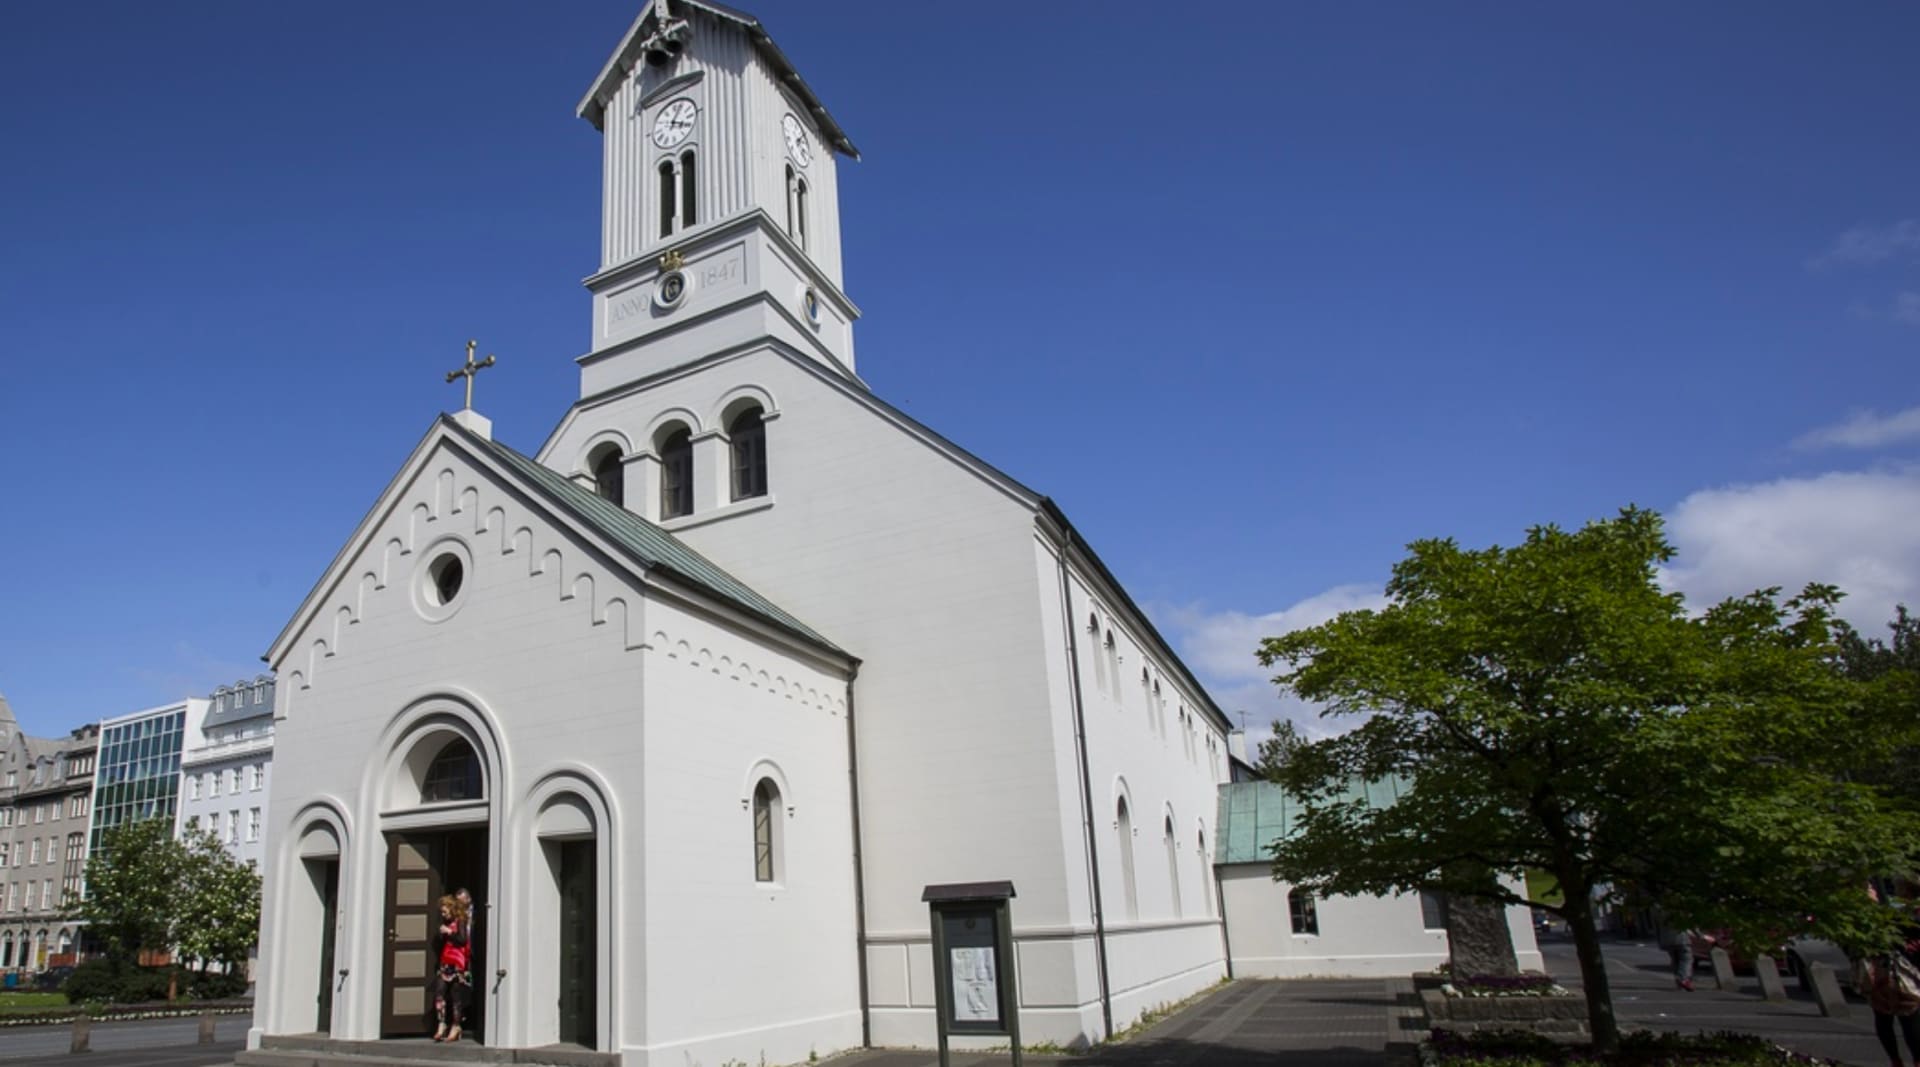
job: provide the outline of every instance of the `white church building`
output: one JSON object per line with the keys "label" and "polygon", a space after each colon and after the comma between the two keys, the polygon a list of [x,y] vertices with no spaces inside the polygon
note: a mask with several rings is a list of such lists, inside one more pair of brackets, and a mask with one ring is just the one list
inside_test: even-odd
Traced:
{"label": "white church building", "polygon": [[1228,972],[1211,835],[1232,726],[1057,506],[876,397],[858,375],[852,329],[859,312],[842,289],[836,168],[857,156],[852,142],[754,18],[703,0],[651,0],[590,86],[578,112],[604,134],[603,254],[591,291],[592,350],[579,357],[581,396],[530,454],[491,439],[487,420],[472,410],[435,420],[268,651],[278,683],[259,991],[251,1043],[302,1033],[360,1042],[430,1032],[426,993],[434,899],[461,886],[478,900],[473,1033],[491,1047],[585,1046],[626,1064],[793,1063],[855,1046],[935,1044],[938,970],[926,894],[930,886],[1011,882],[1011,989],[1023,1044],[1097,1042],[1153,1007],[1200,992]]}

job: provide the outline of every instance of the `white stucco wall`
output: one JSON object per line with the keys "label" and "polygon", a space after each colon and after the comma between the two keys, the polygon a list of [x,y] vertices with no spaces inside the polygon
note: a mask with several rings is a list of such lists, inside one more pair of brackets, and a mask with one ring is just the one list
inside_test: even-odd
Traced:
{"label": "white stucco wall", "polygon": [[[317,895],[300,856],[328,836],[341,843],[337,968],[347,972],[334,1001],[332,1035],[360,1040],[378,1036],[384,929],[387,832],[483,816],[490,826],[489,879],[476,890],[489,940],[485,991],[489,1044],[526,1047],[555,1041],[557,888],[541,842],[550,835],[593,834],[599,851],[600,1047],[620,1049],[627,1064],[645,1064],[654,1050],[697,1048],[706,1063],[857,1044],[857,993],[850,964],[852,935],[851,905],[814,912],[819,901],[849,899],[843,669],[741,623],[718,628],[707,609],[664,588],[640,585],[592,541],[560,525],[526,494],[470,458],[438,428],[275,649],[279,762],[272,780],[261,982],[255,1034],[313,1031],[320,940]],[[758,938],[725,938],[742,918],[738,898],[752,884],[752,840],[740,806],[742,784],[758,759],[800,768],[790,841],[807,852],[812,881],[788,890],[809,918]],[[720,1014],[652,1010],[651,999],[731,987],[744,975],[788,975],[820,970],[803,994],[761,1003],[758,1019],[781,1040],[730,1030]],[[401,763],[415,748],[437,748],[457,734],[472,740],[488,767],[486,802],[422,807]],[[419,608],[420,564],[456,541],[470,554],[464,588],[451,615],[437,622]]]}
{"label": "white stucco wall", "polygon": [[[1417,893],[1388,897],[1332,897],[1316,899],[1319,934],[1293,934],[1288,905],[1289,883],[1275,881],[1267,864],[1233,864],[1219,868],[1236,977],[1396,977],[1435,967],[1449,957],[1445,930],[1426,928]],[[1526,907],[1508,908],[1508,921],[1518,963],[1524,970],[1544,967]]]}

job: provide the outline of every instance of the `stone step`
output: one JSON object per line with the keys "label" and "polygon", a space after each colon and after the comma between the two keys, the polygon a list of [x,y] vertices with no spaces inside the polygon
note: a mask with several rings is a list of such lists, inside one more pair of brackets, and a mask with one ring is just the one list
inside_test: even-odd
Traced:
{"label": "stone step", "polygon": [[619,1055],[568,1047],[506,1049],[486,1046],[469,1041],[440,1045],[424,1039],[389,1041],[356,1041],[336,1040],[317,1035],[280,1035],[263,1037],[261,1049],[243,1051],[235,1057],[237,1067],[507,1067],[512,1064],[533,1067],[618,1067]]}

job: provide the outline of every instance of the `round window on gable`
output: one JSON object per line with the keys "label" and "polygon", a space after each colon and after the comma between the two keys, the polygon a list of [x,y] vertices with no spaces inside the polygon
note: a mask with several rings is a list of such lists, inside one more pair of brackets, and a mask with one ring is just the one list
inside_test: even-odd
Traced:
{"label": "round window on gable", "polygon": [[434,545],[420,555],[424,562],[418,570],[415,585],[415,604],[420,614],[430,621],[438,622],[449,617],[459,609],[472,576],[471,557],[465,546],[456,541],[448,540]]}

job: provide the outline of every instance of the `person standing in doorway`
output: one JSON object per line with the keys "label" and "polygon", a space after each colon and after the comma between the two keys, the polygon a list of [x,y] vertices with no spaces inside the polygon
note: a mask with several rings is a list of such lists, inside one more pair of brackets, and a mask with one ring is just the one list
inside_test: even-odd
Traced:
{"label": "person standing in doorway", "polygon": [[471,997],[472,981],[470,966],[470,930],[466,908],[455,895],[445,895],[439,901],[441,920],[437,934],[438,964],[429,987],[439,1025],[434,1036],[434,1042],[451,1042],[460,1040],[465,1012]]}

